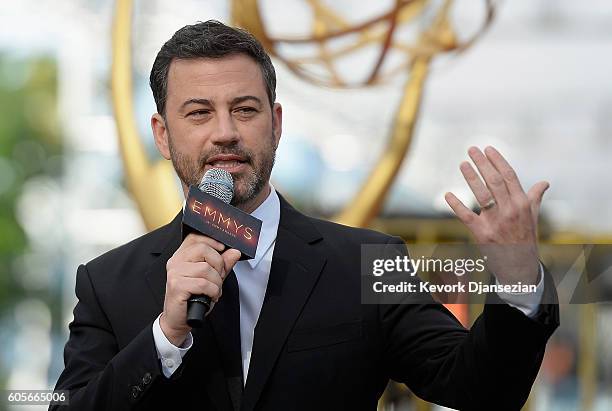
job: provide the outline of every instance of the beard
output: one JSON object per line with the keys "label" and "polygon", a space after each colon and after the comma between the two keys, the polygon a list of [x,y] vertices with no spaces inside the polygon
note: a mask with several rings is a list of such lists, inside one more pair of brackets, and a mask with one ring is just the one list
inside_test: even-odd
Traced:
{"label": "beard", "polygon": [[234,194],[230,204],[234,206],[239,207],[255,198],[266,185],[269,180],[275,160],[276,147],[273,133],[264,143],[262,149],[258,155],[236,143],[224,146],[215,146],[210,150],[205,152],[195,161],[188,155],[180,152],[174,147],[172,137],[168,135],[170,156],[174,168],[180,180],[188,187],[192,185],[198,186],[205,172],[205,168],[209,159],[216,155],[225,154],[237,155],[244,159],[247,166],[247,170],[239,173],[233,174]]}

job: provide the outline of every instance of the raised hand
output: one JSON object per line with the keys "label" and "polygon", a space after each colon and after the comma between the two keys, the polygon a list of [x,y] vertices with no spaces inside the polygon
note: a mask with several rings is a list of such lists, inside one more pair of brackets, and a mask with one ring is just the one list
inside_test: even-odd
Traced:
{"label": "raised hand", "polygon": [[502,155],[494,147],[485,147],[484,154],[478,147],[470,147],[468,154],[476,166],[478,173],[468,161],[461,162],[460,169],[481,208],[481,212],[477,214],[467,207],[452,193],[446,193],[445,199],[456,215],[472,233],[483,254],[487,256],[487,263],[490,270],[502,284],[515,284],[520,281],[524,284],[536,284],[539,277],[539,263],[537,245],[537,229],[538,215],[544,192],[549,188],[549,183],[545,181],[538,182],[525,193],[514,170]]}

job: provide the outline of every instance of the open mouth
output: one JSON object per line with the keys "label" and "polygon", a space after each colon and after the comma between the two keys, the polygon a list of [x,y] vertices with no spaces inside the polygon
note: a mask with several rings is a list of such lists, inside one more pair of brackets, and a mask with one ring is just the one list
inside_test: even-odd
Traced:
{"label": "open mouth", "polygon": [[245,158],[237,155],[224,154],[211,157],[206,164],[206,169],[213,168],[218,168],[226,170],[229,172],[236,172],[240,170],[247,162]]}

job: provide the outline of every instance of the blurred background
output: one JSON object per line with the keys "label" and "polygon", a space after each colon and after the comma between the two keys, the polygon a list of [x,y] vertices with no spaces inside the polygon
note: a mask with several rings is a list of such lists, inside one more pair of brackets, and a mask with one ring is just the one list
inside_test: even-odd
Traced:
{"label": "blurred background", "polygon": [[[367,225],[412,241],[469,240],[467,233],[450,213],[442,196],[451,190],[468,204],[475,205],[458,167],[470,145],[494,145],[511,161],[525,188],[544,178],[551,183],[542,207],[542,241],[553,243],[612,243],[612,2],[605,0],[516,0],[501,2],[456,0],[448,12],[458,39],[469,42],[465,48],[441,50],[430,60],[417,122],[407,152],[380,213]],[[51,389],[63,367],[62,352],[75,303],[74,284],[77,266],[146,232],[148,225],[126,180],[112,98],[112,31],[118,3],[104,0],[23,0],[0,3],[0,389]],[[376,66],[379,48],[366,46],[333,61],[336,72],[328,70],[330,58],[311,42],[273,42],[278,82],[277,99],[284,107],[283,135],[273,175],[273,184],[305,213],[333,218],[350,204],[386,148],[411,70],[405,56],[422,55],[406,45],[407,55],[390,53],[379,77],[370,82],[368,67]],[[562,325],[550,341],[545,360],[526,410],[612,410],[612,310],[609,304],[561,305]],[[134,1],[131,17],[131,69],[135,127],[151,163],[158,160],[148,121],[156,108],[148,85],[149,70],[160,46],[181,26],[213,18],[229,23],[241,11],[229,0]],[[325,6],[329,15],[343,16],[343,22],[357,25],[403,2],[264,0],[257,3],[270,38],[299,38],[318,31],[313,21]],[[411,410],[441,409],[413,399],[408,390],[391,385],[380,409]],[[394,35],[413,39],[427,31],[444,1],[423,1],[423,14]],[[358,40],[350,33],[328,47],[348,47]],[[480,308],[469,306],[464,322],[469,325]],[[493,14],[487,17],[487,4],[495,5]],[[303,58],[304,64],[298,68],[290,62]]]}

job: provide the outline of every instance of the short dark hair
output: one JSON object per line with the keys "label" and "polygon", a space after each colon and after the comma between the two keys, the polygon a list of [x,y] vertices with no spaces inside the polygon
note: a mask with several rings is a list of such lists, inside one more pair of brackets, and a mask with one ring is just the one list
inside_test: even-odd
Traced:
{"label": "short dark hair", "polygon": [[245,30],[228,26],[216,20],[207,21],[185,26],[178,30],[162,47],[158,53],[152,67],[149,82],[157,108],[158,113],[165,116],[165,110],[167,95],[168,73],[171,62],[175,59],[218,58],[234,54],[244,54],[253,58],[260,67],[265,84],[271,108],[276,100],[276,78],[275,71],[270,58],[259,41],[251,34]]}

